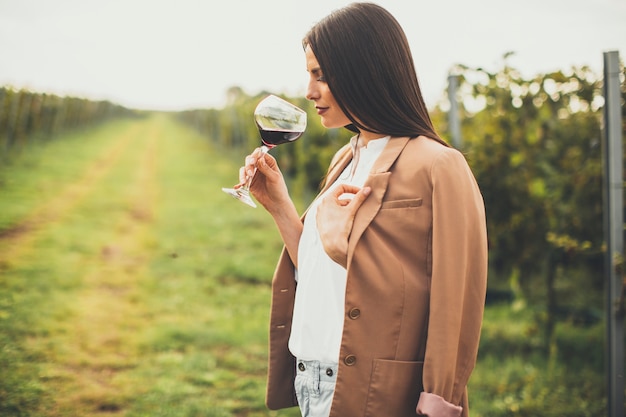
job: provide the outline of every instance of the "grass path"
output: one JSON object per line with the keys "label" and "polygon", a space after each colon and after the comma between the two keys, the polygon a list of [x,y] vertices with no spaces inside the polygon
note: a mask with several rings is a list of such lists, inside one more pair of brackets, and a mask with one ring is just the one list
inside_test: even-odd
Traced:
{"label": "grass path", "polygon": [[131,139],[136,133],[131,129],[118,137],[110,148],[106,148],[85,171],[79,179],[68,184],[63,184],[57,194],[35,206],[26,217],[0,232],[0,241],[3,246],[0,255],[0,264],[16,258],[28,249],[37,231],[42,229],[48,224],[58,220],[91,191],[96,183],[108,172],[128,146]]}
{"label": "grass path", "polygon": [[[79,408],[82,415],[98,415],[104,413],[116,413],[122,410],[120,398],[123,388],[113,382],[116,373],[133,368],[139,359],[137,350],[130,342],[132,333],[141,328],[143,308],[136,301],[139,280],[145,277],[149,262],[147,254],[142,251],[141,243],[150,231],[157,187],[155,173],[159,134],[151,124],[146,130],[138,131],[133,129],[129,133],[134,140],[132,156],[127,183],[121,199],[124,210],[112,218],[108,235],[112,243],[101,245],[99,265],[84,276],[83,287],[77,292],[73,307],[75,311],[71,330],[58,336],[65,349],[47,366],[46,376],[52,380],[56,378],[65,382],[62,386],[64,390],[55,402],[56,413],[70,415]],[[109,164],[96,164],[102,174],[120,159],[117,142],[112,157],[105,159]],[[128,144],[128,138],[123,136],[119,143]],[[91,168],[86,178],[93,178]]]}
{"label": "grass path", "polygon": [[241,416],[294,415],[295,410],[271,414],[263,405],[266,359],[266,328],[270,279],[280,242],[267,214],[239,204],[218,190],[235,179],[236,165],[213,150],[207,141],[163,114],[148,118],[110,124],[38,149],[0,174],[0,415],[31,416]]}

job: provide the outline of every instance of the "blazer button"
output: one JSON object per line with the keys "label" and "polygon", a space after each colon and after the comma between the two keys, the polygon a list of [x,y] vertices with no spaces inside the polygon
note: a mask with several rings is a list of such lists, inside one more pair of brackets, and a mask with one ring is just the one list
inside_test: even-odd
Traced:
{"label": "blazer button", "polygon": [[306,370],[305,366],[301,361],[298,365],[298,369],[303,372]]}
{"label": "blazer button", "polygon": [[353,308],[349,311],[348,315],[350,319],[354,320],[359,318],[361,313],[359,308]]}
{"label": "blazer button", "polygon": [[348,366],[352,366],[356,364],[356,356],[352,354],[348,355],[344,358],[344,363]]}

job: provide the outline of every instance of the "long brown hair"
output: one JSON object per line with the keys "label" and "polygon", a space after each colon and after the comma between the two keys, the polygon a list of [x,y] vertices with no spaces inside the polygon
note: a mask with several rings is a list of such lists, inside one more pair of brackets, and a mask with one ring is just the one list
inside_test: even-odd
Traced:
{"label": "long brown hair", "polygon": [[436,133],[421,93],[410,48],[404,32],[397,20],[385,9],[373,3],[353,3],[346,7],[336,10],[313,26],[303,39],[303,47],[310,47],[316,57],[331,92],[339,105],[356,128],[386,135],[415,137],[423,135],[445,143]]}

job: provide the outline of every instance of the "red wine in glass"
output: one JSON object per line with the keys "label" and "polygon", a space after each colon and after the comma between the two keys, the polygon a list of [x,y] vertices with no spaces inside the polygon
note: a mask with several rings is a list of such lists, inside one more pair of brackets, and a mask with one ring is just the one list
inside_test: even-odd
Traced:
{"label": "red wine in glass", "polygon": [[260,135],[262,139],[262,145],[266,146],[269,150],[281,144],[292,142],[299,138],[303,132],[301,131],[279,130],[266,130],[259,127]]}
{"label": "red wine in glass", "polygon": [[[261,149],[264,153],[278,145],[292,142],[299,138],[303,133],[307,124],[307,116],[305,111],[277,96],[273,95],[269,95],[258,104],[254,113],[254,118],[259,130],[262,141]],[[249,188],[254,175],[252,175],[247,180],[245,184],[236,186],[232,188],[222,188],[222,190],[235,198],[252,207],[257,207],[250,195]]]}

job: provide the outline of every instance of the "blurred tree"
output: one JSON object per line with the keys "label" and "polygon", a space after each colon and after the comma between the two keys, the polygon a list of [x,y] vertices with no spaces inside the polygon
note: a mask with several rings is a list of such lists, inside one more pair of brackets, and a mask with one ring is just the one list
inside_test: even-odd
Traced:
{"label": "blurred tree", "polygon": [[106,101],[94,101],[82,98],[68,97],[37,93],[25,90],[15,90],[9,87],[0,87],[0,163],[9,159],[13,151],[23,149],[28,143],[38,139],[49,139],[57,133],[69,129],[74,129],[91,125],[113,117],[135,116],[141,113]]}
{"label": "blurred tree", "polygon": [[467,155],[484,195],[488,220],[491,265],[493,273],[490,277],[491,285],[507,285],[520,290],[526,300],[541,300],[546,304],[542,319],[548,344],[552,339],[555,321],[565,304],[584,302],[566,289],[594,289],[599,296],[602,288],[602,258],[603,246],[602,213],[602,165],[601,154],[602,122],[602,80],[587,67],[575,68],[568,72],[557,71],[525,80],[517,70],[506,65],[496,73],[460,66],[454,69],[462,79],[458,97],[462,114],[463,150]]}

